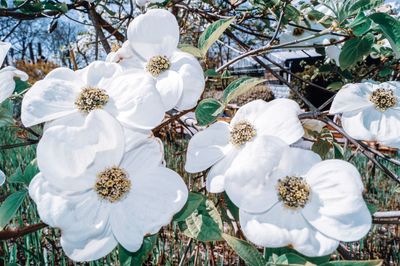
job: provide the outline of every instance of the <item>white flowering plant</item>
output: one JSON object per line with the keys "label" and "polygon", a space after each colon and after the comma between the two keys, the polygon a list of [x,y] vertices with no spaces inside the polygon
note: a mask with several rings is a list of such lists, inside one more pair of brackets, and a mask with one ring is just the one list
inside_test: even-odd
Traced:
{"label": "white flowering plant", "polygon": [[[0,12],[15,18],[32,19],[42,16],[52,16],[56,19],[71,12],[84,10],[95,29],[95,48],[93,61],[81,66],[76,59],[80,51],[78,46],[70,46],[71,67],[57,67],[40,80],[28,82],[28,74],[11,66],[0,69],[0,134],[4,135],[0,147],[0,238],[5,243],[0,248],[0,261],[5,264],[64,265],[67,260],[109,265],[191,265],[204,264],[292,265],[380,265],[397,260],[364,253],[359,244],[377,228],[375,224],[398,221],[400,205],[399,190],[381,191],[397,204],[390,212],[370,196],[370,181],[379,176],[388,186],[400,184],[400,163],[397,152],[400,147],[400,22],[396,5],[377,0],[265,1],[139,1],[121,2],[119,12],[126,15],[118,26],[113,25],[118,4],[99,1],[78,1],[71,4],[51,3],[36,5],[29,0],[13,8],[5,6]],[[297,97],[268,99],[259,96],[239,103],[259,86],[287,88]],[[331,73],[329,84],[318,84],[297,74],[295,65],[300,68],[305,64]],[[0,64],[6,57],[12,43],[0,42]],[[320,92],[316,100],[298,87],[299,83]],[[253,77],[246,71],[255,65],[262,70],[261,77]],[[354,158],[368,161],[369,167],[359,166]],[[237,254],[224,254],[227,247]],[[119,44],[112,50],[109,40]],[[119,31],[126,26],[126,36]]]}

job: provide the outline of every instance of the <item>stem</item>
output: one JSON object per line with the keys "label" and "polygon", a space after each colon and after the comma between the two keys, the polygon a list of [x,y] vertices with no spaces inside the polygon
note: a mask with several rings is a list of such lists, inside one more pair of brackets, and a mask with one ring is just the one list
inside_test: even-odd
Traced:
{"label": "stem", "polygon": [[19,228],[15,229],[11,229],[0,231],[0,240],[7,240],[24,236],[25,235],[35,232],[48,226],[42,222],[39,222],[41,223],[26,226],[26,227]]}

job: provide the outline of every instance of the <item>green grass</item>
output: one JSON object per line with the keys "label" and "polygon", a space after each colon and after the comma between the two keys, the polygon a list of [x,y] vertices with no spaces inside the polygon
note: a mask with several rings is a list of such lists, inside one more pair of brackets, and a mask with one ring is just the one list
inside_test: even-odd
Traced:
{"label": "green grass", "polygon": [[[181,233],[174,223],[161,230],[155,246],[147,261],[147,265],[178,265],[182,258],[186,254],[184,265],[213,265],[212,261],[217,265],[243,265],[236,254],[223,242],[218,242],[210,244],[206,244],[192,240],[188,246],[189,239]],[[60,232],[56,229],[46,228],[20,238],[1,242],[0,248],[0,265],[2,261],[7,265],[13,263],[21,265],[73,265],[74,263],[66,257],[61,248],[59,242]],[[357,259],[364,259],[381,258],[386,260],[386,265],[396,265],[400,264],[399,239],[399,225],[392,225],[388,226],[376,225],[366,238],[361,241],[347,245]],[[352,161],[362,174],[366,190],[365,196],[368,202],[374,204],[378,210],[391,210],[400,209],[399,187],[391,180],[376,169],[374,175],[368,174],[371,167],[363,156],[359,155],[354,157]],[[204,178],[202,174],[192,175],[185,173],[183,169],[188,139],[171,129],[160,132],[165,144],[165,157],[167,166],[175,170],[183,176],[191,191],[199,191],[206,193],[201,185]],[[25,168],[35,157],[35,146],[28,146],[0,152],[0,169],[4,170],[7,176],[11,176],[19,166]],[[27,224],[34,224],[40,221],[34,203],[27,197],[12,222],[7,228],[23,226]],[[0,144],[21,142],[16,136],[17,130],[8,128],[0,128]],[[0,190],[1,201],[5,196],[22,189],[26,189],[26,185],[6,183]],[[105,258],[85,265],[118,265],[118,254],[116,250]],[[220,196],[209,194],[209,198],[213,199],[218,206],[220,212],[224,213],[225,204]],[[400,169],[391,166],[392,170],[400,174]],[[223,219],[227,222],[228,218],[222,214]]]}

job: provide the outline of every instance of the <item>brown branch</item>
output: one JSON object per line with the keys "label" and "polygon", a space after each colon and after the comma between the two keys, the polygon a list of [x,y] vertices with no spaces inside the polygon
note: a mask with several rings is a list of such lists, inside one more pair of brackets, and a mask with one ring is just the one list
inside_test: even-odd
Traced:
{"label": "brown branch", "polygon": [[42,222],[39,222],[41,223],[25,226],[27,227],[18,228],[14,229],[9,229],[1,231],[0,232],[0,240],[7,240],[16,238],[21,237],[28,234],[35,232],[48,226]]}
{"label": "brown branch", "polygon": [[161,129],[173,122],[177,120],[183,116],[184,115],[195,110],[195,108],[191,108],[193,109],[183,111],[180,113],[171,117],[152,130],[153,134],[154,134],[158,133]]}
{"label": "brown branch", "polygon": [[95,28],[103,47],[107,54],[111,52],[111,48],[105,36],[103,30],[102,32],[102,27],[99,20],[100,15],[96,12],[95,7],[94,5],[90,4],[88,8],[88,13],[89,17]]}
{"label": "brown branch", "polygon": [[109,33],[115,37],[118,41],[123,42],[125,41],[125,36],[112,26],[105,20],[96,12],[97,18],[100,26]]}

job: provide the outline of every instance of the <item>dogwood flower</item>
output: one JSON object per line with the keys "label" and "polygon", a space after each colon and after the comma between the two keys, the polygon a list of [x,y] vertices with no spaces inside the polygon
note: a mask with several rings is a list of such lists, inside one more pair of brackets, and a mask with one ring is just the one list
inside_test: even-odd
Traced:
{"label": "dogwood flower", "polygon": [[[301,21],[299,24],[300,27],[289,25],[286,28],[280,35],[279,39],[281,44],[289,43],[294,41],[296,40],[300,40],[315,35],[315,33],[317,32],[308,30],[305,28],[312,28],[310,29],[321,31],[325,29],[322,25],[316,22],[311,20],[312,21],[307,21],[308,23]],[[293,45],[299,45],[310,46],[316,43],[322,43],[322,41],[327,37],[325,36],[319,36],[321,37],[311,38],[313,39],[304,40],[300,42],[295,44],[290,44]]]}
{"label": "dogwood flower", "polygon": [[337,114],[342,113],[341,122],[344,130],[352,137],[359,140],[376,141],[382,144],[400,149],[400,82],[387,82],[381,83],[363,82],[365,83],[348,84],[343,87],[336,95],[330,110],[330,114]]}
{"label": "dogwood flower", "polygon": [[145,72],[156,80],[156,87],[162,99],[165,111],[175,108],[181,110],[190,109],[196,106],[198,100],[203,92],[205,84],[203,71],[199,63],[195,57],[187,53],[181,51],[177,48],[179,41],[179,28],[178,23],[173,14],[166,10],[156,9],[152,9],[134,19],[128,28],[128,44],[123,46],[111,59],[119,61],[121,66],[127,71],[136,72]]}
{"label": "dogwood flower", "polygon": [[[5,100],[11,96],[15,89],[15,85],[14,77],[17,77],[24,81],[28,80],[28,75],[24,72],[16,69],[16,68],[8,66],[2,69],[0,69],[0,103],[1,103]],[[10,49],[11,45],[11,44],[3,42],[0,42],[0,68],[3,63],[9,49]]]}
{"label": "dogwood flower", "polygon": [[[286,147],[279,164],[268,176],[268,184],[263,187],[264,200],[260,201],[256,198],[257,204],[265,208],[263,213],[251,213],[240,208],[240,223],[245,236],[252,242],[263,247],[278,247],[289,246],[307,256],[322,256],[330,254],[335,251],[341,241],[354,241],[358,240],[367,234],[371,226],[371,216],[362,196],[363,186],[360,175],[355,167],[349,163],[339,160],[332,160],[320,161],[320,157],[312,151]],[[252,194],[258,194],[257,189]]]}
{"label": "dogwood flower", "polygon": [[[38,157],[39,166],[43,171],[34,177],[29,186],[29,194],[35,202],[41,219],[47,224],[61,229],[61,245],[68,257],[76,261],[89,261],[98,259],[110,253],[119,243],[126,249],[132,252],[137,251],[141,246],[145,235],[157,233],[161,227],[168,224],[172,218],[184,205],[187,199],[188,193],[186,186],[182,179],[178,174],[162,165],[163,158],[162,145],[155,138],[145,140],[135,148],[123,154],[123,148],[105,151],[100,146],[93,149],[73,158],[83,160],[90,155],[95,157],[94,163],[86,168],[78,178],[66,178],[68,174],[73,174],[76,170],[66,165],[58,164],[53,166],[54,159],[50,162],[39,161],[42,157]],[[71,138],[83,135],[71,131],[65,133]],[[45,133],[58,131],[61,137],[60,131],[51,127]],[[73,165],[81,163],[71,160]],[[63,179],[62,185],[56,181]],[[64,151],[64,157],[68,155]],[[46,163],[48,167],[42,167]]]}
{"label": "dogwood flower", "polygon": [[95,110],[102,109],[115,118],[126,128],[151,129],[160,123],[164,116],[161,99],[154,85],[154,80],[144,75],[137,74],[123,75],[118,64],[97,61],[92,63],[87,67],[81,70],[73,71],[67,68],[58,68],[49,73],[43,80],[36,82],[26,94],[22,103],[22,113],[21,118],[24,125],[28,127],[42,123],[65,118],[64,122],[70,125],[82,123],[78,121],[86,118],[89,113]]}
{"label": "dogwood flower", "polygon": [[235,181],[227,177],[232,173],[237,173],[244,178],[258,183],[267,164],[272,167],[279,159],[282,145],[294,143],[302,137],[304,133],[302,125],[297,116],[301,111],[297,103],[291,100],[285,99],[277,99],[267,103],[262,100],[255,100],[241,107],[231,121],[230,124],[221,121],[215,123],[209,127],[195,135],[189,142],[185,168],[187,172],[192,173],[203,171],[210,167],[211,168],[207,176],[206,185],[208,191],[214,193],[219,193],[230,187],[229,183]]}
{"label": "dogwood flower", "polygon": [[141,7],[147,5],[145,4],[154,3],[161,3],[165,1],[166,0],[135,0],[136,4]]}

